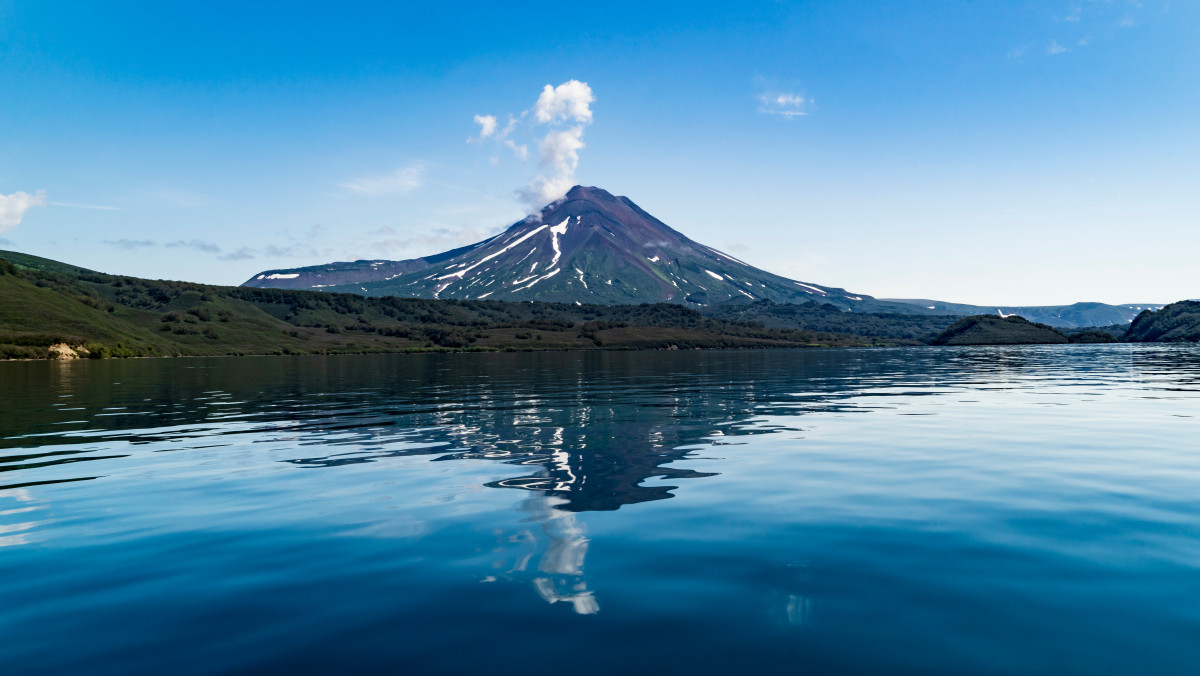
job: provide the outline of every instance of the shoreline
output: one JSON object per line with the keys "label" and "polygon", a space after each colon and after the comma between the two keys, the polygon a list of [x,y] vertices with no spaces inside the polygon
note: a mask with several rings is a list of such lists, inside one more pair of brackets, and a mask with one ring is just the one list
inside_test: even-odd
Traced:
{"label": "shoreline", "polygon": [[[1134,342],[1115,342],[1111,343],[1000,343],[962,345],[903,344],[899,343],[848,345],[786,345],[735,347],[644,348],[630,347],[598,348],[482,348],[478,349],[422,348],[387,351],[282,353],[212,354],[167,355],[120,357],[93,359],[84,357],[63,359],[59,358],[20,358],[0,359],[0,363],[50,362],[59,363],[130,361],[141,360],[196,359],[268,357],[318,357],[451,354],[573,353],[636,352],[738,352],[784,350],[869,350],[911,348],[948,349],[962,349],[1006,347],[1092,347],[1151,344]],[[1183,340],[1173,344],[1187,345],[1192,344]]]}

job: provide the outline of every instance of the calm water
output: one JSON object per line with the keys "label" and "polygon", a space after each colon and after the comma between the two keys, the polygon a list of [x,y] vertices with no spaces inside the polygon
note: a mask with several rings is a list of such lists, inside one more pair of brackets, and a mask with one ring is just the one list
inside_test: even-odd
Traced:
{"label": "calm water", "polygon": [[1115,346],[754,352],[534,354],[199,359],[0,364],[0,672],[11,673],[163,674],[385,671],[400,673],[744,673],[765,668],[792,673],[1196,673],[1200,668],[1200,349],[1191,346]]}

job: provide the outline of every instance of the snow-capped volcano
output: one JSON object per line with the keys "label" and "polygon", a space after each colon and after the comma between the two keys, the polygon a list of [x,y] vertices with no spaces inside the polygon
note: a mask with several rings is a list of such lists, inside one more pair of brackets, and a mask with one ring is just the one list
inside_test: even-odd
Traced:
{"label": "snow-capped volcano", "polygon": [[368,295],[453,299],[562,302],[592,304],[634,304],[646,302],[672,302],[715,311],[716,306],[765,300],[781,303],[821,302],[849,311],[912,314],[1017,314],[1029,320],[1063,327],[1112,325],[1130,322],[1147,304],[1113,306],[1100,303],[1078,303],[1066,306],[977,306],[930,300],[880,299],[834,287],[793,280],[758,269],[726,253],[695,242],[650,215],[627,198],[615,196],[600,188],[575,186],[565,196],[494,237],[478,243],[426,257],[402,261],[368,260],[264,271],[246,282],[244,286],[345,292]]}
{"label": "snow-capped volcano", "polygon": [[795,281],[760,270],[730,255],[693,241],[650,215],[627,198],[615,196],[599,188],[576,186],[566,196],[488,240],[443,254],[409,261],[362,261],[288,270],[267,271],[246,282],[246,286],[316,289],[364,294],[433,298],[517,300],[610,304],[673,302],[696,306],[765,299],[782,302],[817,300],[849,309],[864,309],[875,300],[842,289]]}

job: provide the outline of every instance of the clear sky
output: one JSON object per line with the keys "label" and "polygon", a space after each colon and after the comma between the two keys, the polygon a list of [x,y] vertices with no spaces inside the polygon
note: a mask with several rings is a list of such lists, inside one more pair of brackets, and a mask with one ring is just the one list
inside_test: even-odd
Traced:
{"label": "clear sky", "polygon": [[1200,2],[1172,0],[853,1],[788,2],[418,3],[74,2],[0,0],[0,246],[109,272],[228,284],[240,283],[260,270],[362,258],[409,258],[476,241],[518,220],[542,195],[564,181],[598,186],[629,197],[682,233],[775,273],[882,297],[919,297],[984,304],[1054,304],[1082,301],[1159,303],[1200,296]]}

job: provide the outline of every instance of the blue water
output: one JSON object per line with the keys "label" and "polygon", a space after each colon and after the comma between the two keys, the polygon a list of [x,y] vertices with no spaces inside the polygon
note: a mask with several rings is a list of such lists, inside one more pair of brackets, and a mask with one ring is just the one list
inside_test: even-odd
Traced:
{"label": "blue water", "polygon": [[6,674],[411,673],[787,673],[1060,674],[1197,673],[1200,663],[1200,351],[1195,346],[1101,346],[720,352],[573,353],[142,360],[0,364],[0,671]]}

